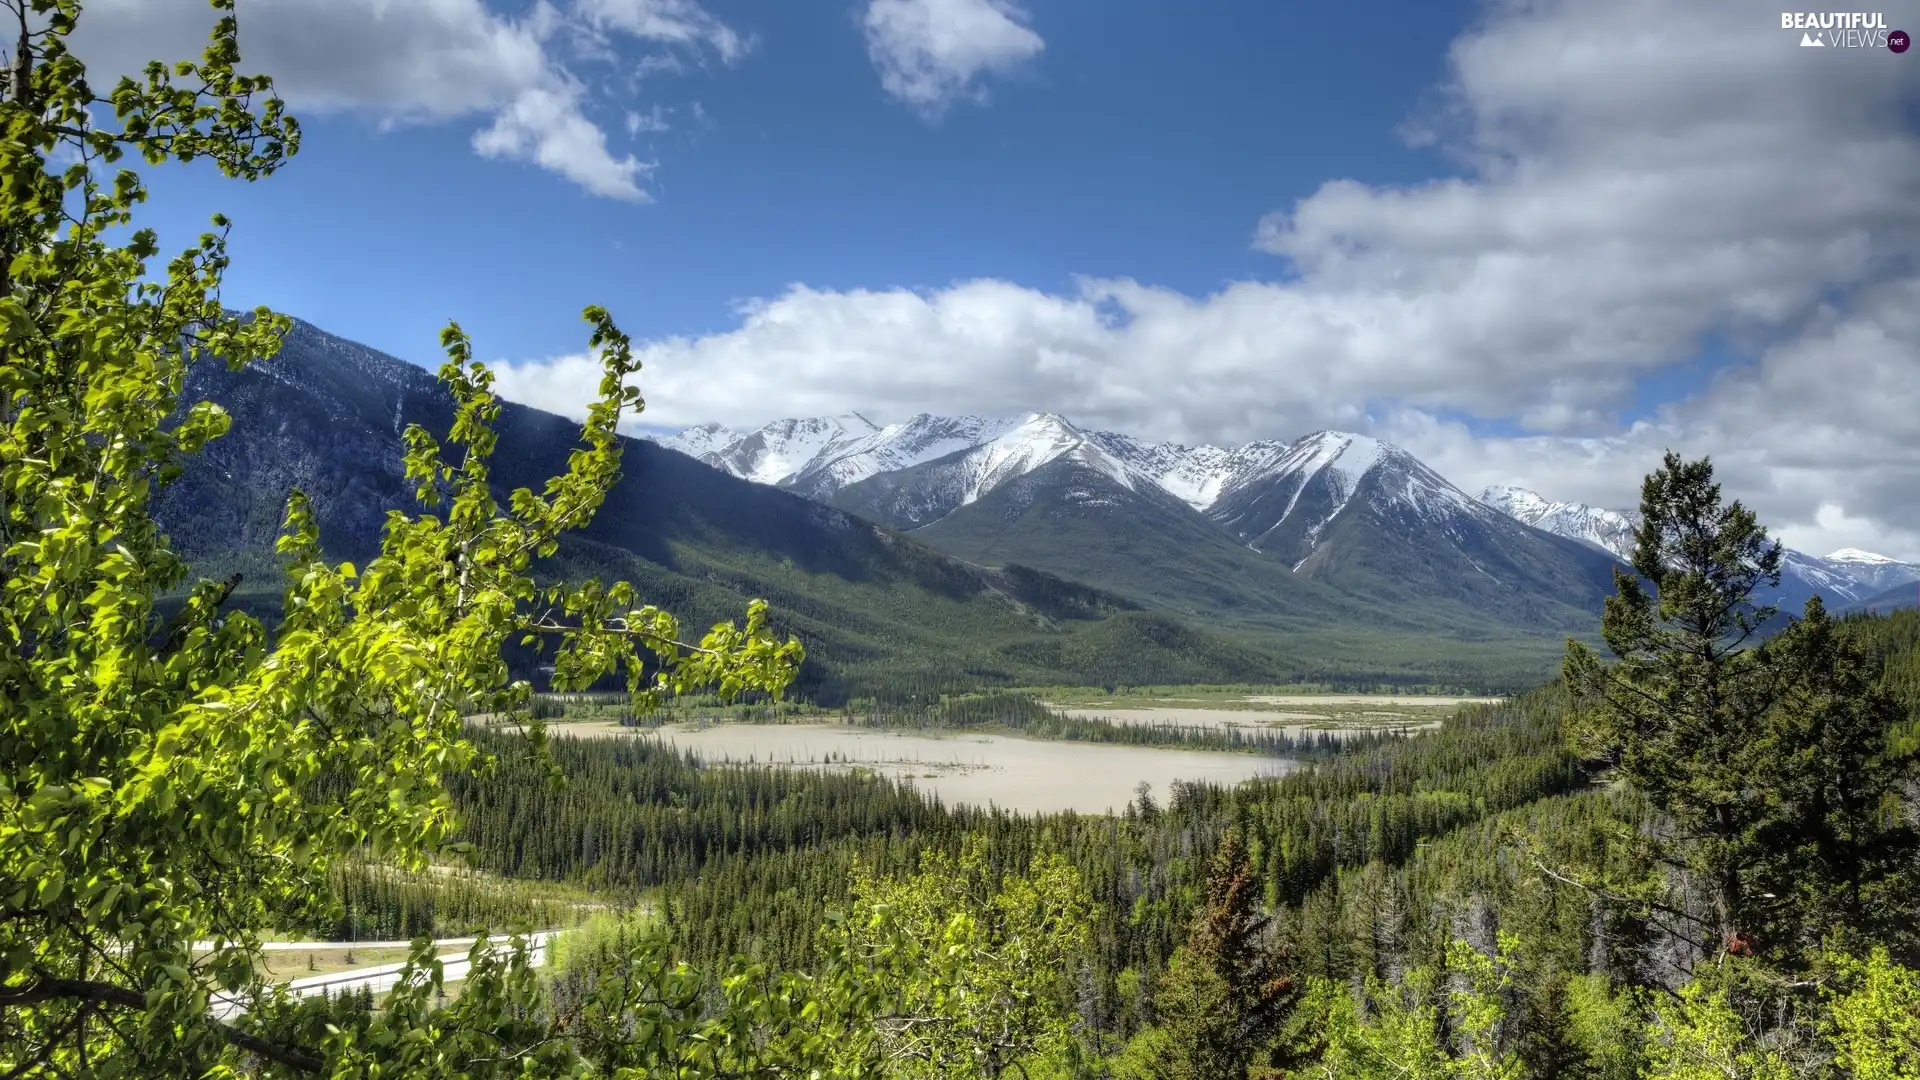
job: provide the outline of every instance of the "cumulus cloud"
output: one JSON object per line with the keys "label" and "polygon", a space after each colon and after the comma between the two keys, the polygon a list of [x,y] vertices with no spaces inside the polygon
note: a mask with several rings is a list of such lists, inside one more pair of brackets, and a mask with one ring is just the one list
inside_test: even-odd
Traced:
{"label": "cumulus cloud", "polygon": [[931,121],[937,119],[960,100],[985,101],[985,76],[1009,72],[1043,52],[1044,40],[1028,26],[1028,14],[1009,0],[869,0],[863,19],[867,48],[885,92]]}
{"label": "cumulus cloud", "polygon": [[[1809,49],[1743,0],[1579,2],[1498,0],[1450,47],[1450,76],[1408,134],[1446,149],[1458,171],[1428,184],[1389,186],[1339,178],[1257,223],[1251,238],[1291,271],[1196,297],[1130,280],[1087,280],[1060,294],[987,279],[934,288],[827,291],[800,286],[744,308],[732,331],[646,345],[650,423],[752,425],[779,417],[859,409],[879,420],[924,411],[1058,410],[1084,423],[1160,438],[1228,442],[1345,426],[1400,440],[1464,486],[1521,482],[1553,496],[1626,506],[1664,447],[1715,456],[1731,493],[1747,499],[1794,544],[1818,552],[1849,544],[1920,559],[1920,552],[1920,149],[1911,112],[1920,102],[1920,67],[1885,50]],[[1744,361],[1653,413],[1635,412],[1636,382],[1694,359],[1708,340],[1727,343]],[[515,367],[509,390],[575,412],[592,380],[565,362]],[[972,76],[912,75],[896,75],[903,100],[936,101]],[[869,8],[908,27],[938,6],[900,2]],[[977,61],[926,61],[928,71],[981,71]],[[1475,439],[1476,418],[1518,435]],[[922,56],[975,56],[956,46],[926,46]]]}
{"label": "cumulus cloud", "polygon": [[[280,93],[302,111],[357,113],[389,126],[478,118],[486,123],[472,139],[477,154],[537,164],[601,196],[644,202],[648,166],[609,147],[606,131],[594,117],[597,105],[569,65],[617,60],[619,39],[685,50],[708,50],[730,63],[746,52],[747,41],[691,0],[576,0],[564,7],[540,0],[520,18],[497,14],[479,0],[275,0],[238,5],[244,69],[273,72]],[[211,27],[210,11],[202,0],[100,0],[88,6],[72,43],[99,83],[140,70],[150,59],[197,57]]]}
{"label": "cumulus cloud", "polygon": [[522,92],[507,107],[497,112],[491,125],[473,136],[473,148],[484,157],[528,160],[564,176],[597,195],[634,200],[649,199],[637,181],[651,167],[642,165],[630,154],[616,160],[608,150],[606,133],[580,113],[581,90],[576,82],[554,86],[534,88]]}

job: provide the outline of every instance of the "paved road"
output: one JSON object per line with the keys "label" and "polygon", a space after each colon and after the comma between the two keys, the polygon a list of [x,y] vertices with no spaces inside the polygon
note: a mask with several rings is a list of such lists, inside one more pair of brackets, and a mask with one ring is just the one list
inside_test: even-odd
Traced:
{"label": "paved road", "polygon": [[[397,949],[412,948],[411,939],[384,941],[269,941],[260,943],[262,951],[318,952],[348,950]],[[474,937],[457,937],[433,940],[432,944],[437,948],[448,948],[458,946],[470,947],[478,939]],[[214,941],[195,942],[194,949],[201,951],[209,951],[214,948]],[[494,940],[505,941],[506,937],[496,936]]]}
{"label": "paved road", "polygon": [[[294,997],[331,996],[368,989],[377,995],[393,988],[398,982],[404,963],[391,963],[296,979],[284,985]],[[443,981],[449,984],[465,980],[469,971],[468,950],[462,949],[438,955],[443,967]],[[548,943],[558,932],[545,931],[529,935],[531,964],[537,968],[546,962]],[[245,1011],[244,1003],[217,996],[211,1011],[217,1018],[226,1019]],[[356,948],[405,947],[411,943],[350,942]],[[472,944],[477,938],[441,939],[436,945]],[[315,943],[275,943],[292,948],[316,948]],[[491,939],[504,945],[511,938],[503,935]],[[328,947],[343,946],[350,943],[325,943]]]}

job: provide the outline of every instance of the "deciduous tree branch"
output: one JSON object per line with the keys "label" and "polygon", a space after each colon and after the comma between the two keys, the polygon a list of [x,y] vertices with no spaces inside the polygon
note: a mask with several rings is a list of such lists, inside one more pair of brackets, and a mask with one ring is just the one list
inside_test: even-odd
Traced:
{"label": "deciduous tree branch", "polygon": [[[0,1008],[41,1004],[56,1001],[72,1001],[84,1003],[116,1005],[132,1009],[145,1009],[146,997],[137,991],[108,982],[42,976],[27,984],[0,988]],[[267,1060],[309,1073],[318,1073],[324,1070],[326,1061],[317,1053],[304,1047],[280,1045],[209,1016],[206,1023],[222,1037],[236,1046]]]}

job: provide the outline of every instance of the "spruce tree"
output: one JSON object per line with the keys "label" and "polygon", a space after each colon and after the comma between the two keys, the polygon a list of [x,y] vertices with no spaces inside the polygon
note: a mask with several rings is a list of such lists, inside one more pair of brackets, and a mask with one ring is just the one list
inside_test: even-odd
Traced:
{"label": "spruce tree", "polygon": [[1205,903],[1196,916],[1185,944],[1176,952],[1155,997],[1165,1036],[1155,1048],[1154,1075],[1165,1080],[1222,1080],[1247,1076],[1248,1068],[1279,1033],[1297,999],[1299,991],[1287,970],[1286,956],[1263,938],[1269,919],[1258,911],[1259,888],[1238,830],[1228,832],[1212,862]]}
{"label": "spruce tree", "polygon": [[1547,973],[1531,998],[1521,1020],[1517,1050],[1528,1076],[1534,1080],[1594,1080],[1597,1071],[1587,1050],[1580,1043],[1573,1029],[1573,1020],[1566,979],[1557,973]]}

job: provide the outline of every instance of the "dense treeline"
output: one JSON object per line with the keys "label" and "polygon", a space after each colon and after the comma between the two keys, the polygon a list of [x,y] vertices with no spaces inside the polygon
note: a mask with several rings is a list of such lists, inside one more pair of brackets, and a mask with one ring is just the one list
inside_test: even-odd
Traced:
{"label": "dense treeline", "polygon": [[[1845,1008],[1872,1011],[1920,957],[1907,845],[1916,796],[1907,770],[1920,729],[1920,611],[1828,623],[1813,609],[1761,651],[1704,653],[1753,687],[1731,704],[1745,715],[1679,710],[1721,758],[1796,787],[1732,808],[1758,824],[1724,842],[1685,817],[1687,800],[1725,799],[1719,788],[1627,783],[1671,754],[1702,752],[1639,719],[1640,757],[1609,756],[1604,740],[1620,708],[1592,689],[1596,678],[1673,679],[1651,620],[1628,624],[1647,641],[1620,670],[1569,665],[1570,678],[1499,703],[1460,709],[1439,730],[1345,747],[1289,775],[1226,788],[1180,783],[1161,806],[1144,789],[1122,815],[1025,815],[945,805],[907,786],[864,774],[708,764],[651,740],[555,741],[545,763],[507,735],[482,738],[501,763],[491,776],[452,783],[477,860],[489,871],[647,896],[644,911],[674,956],[715,972],[737,953],[788,971],[814,968],[837,946],[830,913],[857,901],[858,882],[915,881],[964,853],[979,876],[976,900],[1052,858],[1085,894],[1091,916],[1059,989],[1088,1045],[1117,1076],[1205,1076],[1299,1053],[1367,1075],[1394,1076],[1409,1054],[1511,1067],[1516,1075],[1621,1080],[1644,1074],[1667,1078],[1697,1043],[1755,1041],[1753,1053],[1852,1053],[1826,1032]],[[873,724],[1041,729],[1057,716],[1025,693],[952,694],[915,686],[860,703]],[[1749,844],[1754,855],[1732,865],[1745,894],[1698,854],[1707,842]],[[1817,852],[1828,849],[1880,859],[1824,883]],[[1888,783],[1885,801],[1849,809],[1847,790]],[[1838,933],[1857,952],[1807,950]],[[1846,914],[1859,895],[1873,896],[1870,921]],[[1703,774],[1688,764],[1672,774],[1690,786]]]}
{"label": "dense treeline", "polygon": [[466,936],[485,932],[569,926],[596,910],[632,902],[630,898],[612,890],[590,895],[584,890],[502,878],[447,866],[412,875],[366,860],[349,860],[329,868],[328,887],[336,902],[335,919],[319,928],[325,938],[338,941],[401,940],[423,935],[436,938]]}
{"label": "dense treeline", "polygon": [[901,729],[1003,730],[1045,740],[1242,752],[1293,758],[1318,757],[1375,746],[1399,737],[1398,731],[1306,731],[1297,733],[1256,727],[1224,728],[1159,721],[1146,724],[1121,723],[1099,717],[1075,717],[1048,706],[1026,692],[997,692],[943,695],[937,701],[921,702],[905,694],[850,702],[844,714],[857,725]]}
{"label": "dense treeline", "polygon": [[1403,737],[1413,729],[1411,725],[1349,730],[1289,730],[1255,726],[1227,728],[1160,721],[1146,724],[1122,723],[1102,717],[1077,717],[1048,706],[1028,691],[991,691],[929,695],[907,692],[851,700],[834,711],[791,700],[745,700],[723,703],[713,700],[678,701],[637,713],[622,694],[546,695],[535,698],[529,711],[536,719],[604,719],[639,727],[711,722],[756,723],[833,720],[855,726],[911,730],[958,730],[1007,732],[1045,740],[1251,753],[1290,758],[1322,757],[1369,748]]}

